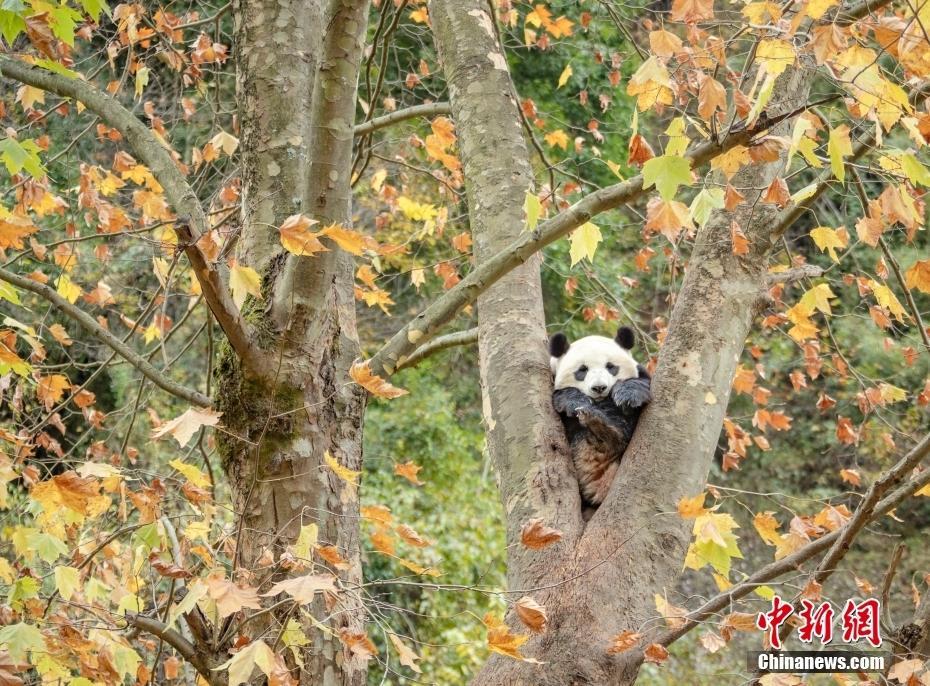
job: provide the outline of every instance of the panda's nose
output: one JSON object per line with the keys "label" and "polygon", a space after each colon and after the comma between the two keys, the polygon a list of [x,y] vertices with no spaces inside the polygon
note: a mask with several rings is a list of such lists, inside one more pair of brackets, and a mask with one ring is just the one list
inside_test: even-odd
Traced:
{"label": "panda's nose", "polygon": [[592,391],[598,394],[601,394],[607,391],[607,386],[605,385],[594,385],[596,386],[592,386]]}

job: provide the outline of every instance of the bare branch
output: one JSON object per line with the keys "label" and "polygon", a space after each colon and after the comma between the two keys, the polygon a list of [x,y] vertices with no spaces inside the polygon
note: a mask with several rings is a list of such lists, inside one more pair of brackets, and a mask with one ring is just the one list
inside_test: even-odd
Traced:
{"label": "bare branch", "polygon": [[[178,168],[169,151],[148,127],[114,98],[78,78],[70,78],[38,68],[8,57],[0,57],[0,74],[43,90],[76,100],[98,115],[106,123],[120,132],[131,148],[142,160],[165,190],[165,194],[180,216],[188,217],[192,228],[187,228],[191,236],[185,240],[185,251],[192,262],[206,262],[195,242],[211,228],[206,215],[194,191]],[[203,277],[211,275],[212,270],[198,269],[195,264],[195,271],[206,300],[237,353],[245,359],[251,359],[255,354],[248,354],[248,329],[242,321],[225,288],[218,279]]]}
{"label": "bare branch", "polygon": [[174,395],[201,407],[208,407],[212,405],[212,400],[204,394],[184,386],[168,378],[137,353],[129,346],[100,325],[93,317],[71,303],[50,287],[4,269],[0,269],[0,279],[17,287],[31,292],[47,300],[62,312],[73,319],[86,331],[111,348],[157,386]]}
{"label": "bare branch", "polygon": [[467,330],[456,332],[438,337],[417,349],[401,364],[398,366],[397,371],[415,366],[428,357],[438,352],[452,347],[472,344],[477,342],[478,338],[478,328],[472,328]]}
{"label": "bare branch", "polygon": [[[457,314],[461,308],[472,302],[491,285],[540,250],[601,213],[629,203],[641,197],[644,191],[642,174],[628,180],[595,191],[557,215],[543,222],[494,257],[487,260],[405,325],[370,360],[371,369],[378,374],[392,374],[413,350],[427,341]],[[699,145],[684,156],[690,160],[692,168],[698,167],[738,145],[744,145],[780,122],[795,117],[799,112],[791,111],[762,123],[755,127],[733,131],[722,141],[712,140]]]}
{"label": "bare branch", "polygon": [[449,114],[451,110],[448,102],[437,102],[413,106],[384,115],[356,125],[354,129],[354,136],[358,137],[369,134],[379,129],[416,117],[429,117],[437,115]]}

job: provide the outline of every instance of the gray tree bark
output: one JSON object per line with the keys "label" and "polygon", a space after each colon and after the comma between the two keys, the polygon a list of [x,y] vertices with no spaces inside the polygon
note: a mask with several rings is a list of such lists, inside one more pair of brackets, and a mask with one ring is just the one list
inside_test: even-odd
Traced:
{"label": "gray tree bark", "polygon": [[[359,352],[355,323],[352,257],[331,243],[330,251],[305,259],[284,252],[276,229],[286,217],[300,212],[324,224],[351,222],[349,178],[357,78],[367,20],[368,0],[239,0],[235,7],[243,178],[242,232],[236,257],[262,275],[263,300],[246,302],[244,315],[252,324],[266,364],[256,371],[227,349],[221,358],[215,403],[233,437],[225,435],[219,444],[240,519],[237,566],[256,570],[258,560],[269,551],[277,558],[297,538],[301,525],[317,523],[320,542],[336,546],[351,567],[338,575],[351,586],[361,582],[357,488],[341,480],[323,460],[327,453],[349,469],[361,470],[361,430],[365,394],[348,380],[347,372]],[[300,620],[311,643],[306,649],[301,684],[364,684],[367,664],[344,648],[336,636],[340,630],[363,631],[365,613],[356,598],[342,593],[336,607],[324,608],[322,598],[307,609],[331,631],[322,631],[300,613],[273,614],[247,625],[253,633],[268,632],[272,642],[289,616]]]}

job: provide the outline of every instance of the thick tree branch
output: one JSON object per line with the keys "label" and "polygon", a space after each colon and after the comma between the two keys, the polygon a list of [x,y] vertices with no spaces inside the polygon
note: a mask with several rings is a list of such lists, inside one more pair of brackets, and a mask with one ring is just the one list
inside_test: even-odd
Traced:
{"label": "thick tree branch", "polygon": [[82,328],[115,351],[157,386],[174,395],[201,407],[208,407],[212,405],[212,400],[200,392],[186,387],[169,379],[129,346],[100,325],[93,317],[68,301],[56,291],[50,287],[4,269],[0,269],[0,279],[19,288],[29,291],[47,300],[63,313],[76,321]]}
{"label": "thick tree branch", "polygon": [[438,337],[418,348],[401,364],[398,367],[396,371],[413,367],[421,362],[428,357],[439,352],[453,347],[473,344],[478,341],[478,328],[472,328],[467,330],[456,332]]}
{"label": "thick tree branch", "polygon": [[815,278],[821,276],[824,271],[821,267],[808,264],[782,272],[769,274],[766,278],[766,282],[770,285],[782,283],[793,283],[808,278]]}
{"label": "thick tree branch", "polygon": [[[641,197],[644,191],[642,174],[628,180],[595,191],[557,215],[543,222],[495,256],[487,260],[405,325],[369,361],[374,373],[391,375],[417,345],[422,345],[455,316],[462,307],[475,301],[488,287],[543,248],[569,233],[602,212],[627,204]],[[754,127],[734,131],[721,141],[708,141],[697,146],[685,155],[691,162],[692,168],[697,168],[738,145],[745,145],[777,123],[796,116],[805,109],[789,112]]]}
{"label": "thick tree branch", "polygon": [[[8,57],[0,57],[0,74],[37,88],[76,100],[98,115],[106,123],[120,132],[134,153],[139,156],[165,190],[165,194],[179,215],[190,218],[185,250],[192,262],[205,260],[196,242],[210,227],[208,219],[197,196],[178,168],[168,150],[149,128],[114,98],[78,78],[71,78],[38,68]],[[194,268],[206,300],[237,353],[245,360],[252,360],[249,331],[231,300],[226,288],[219,279],[205,278],[212,271]]]}
{"label": "thick tree branch", "polygon": [[375,131],[412,118],[421,117],[429,117],[451,113],[449,102],[436,102],[425,104],[417,105],[387,114],[356,125],[354,129],[354,136],[358,137],[369,134]]}
{"label": "thick tree branch", "polygon": [[198,246],[189,224],[181,219],[175,226],[180,245],[186,254],[201,288],[204,297],[210,309],[226,336],[232,348],[247,367],[260,374],[263,370],[263,358],[252,342],[252,337],[249,325],[244,320],[214,265],[208,262]]}

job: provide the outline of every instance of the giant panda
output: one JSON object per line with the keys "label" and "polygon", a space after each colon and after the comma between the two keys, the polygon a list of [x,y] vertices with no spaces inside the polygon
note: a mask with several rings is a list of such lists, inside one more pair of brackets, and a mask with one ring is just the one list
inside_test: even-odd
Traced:
{"label": "giant panda", "polygon": [[629,443],[642,410],[651,400],[650,377],[644,367],[636,362],[630,352],[634,345],[634,333],[629,327],[621,326],[613,339],[595,335],[584,337],[571,344],[563,333],[557,333],[550,338],[551,367],[554,379],[553,405],[561,417],[569,443],[583,502],[585,518],[589,518],[606,497],[622,456]]}

